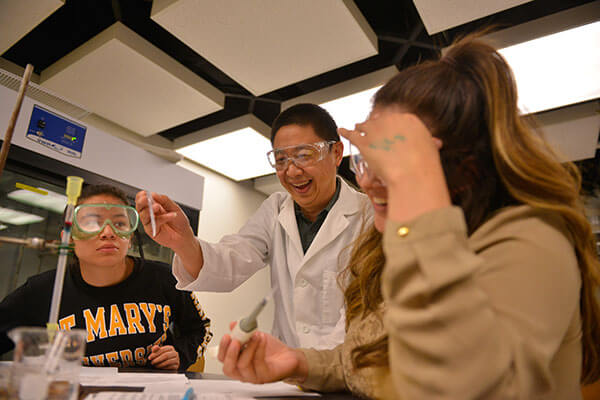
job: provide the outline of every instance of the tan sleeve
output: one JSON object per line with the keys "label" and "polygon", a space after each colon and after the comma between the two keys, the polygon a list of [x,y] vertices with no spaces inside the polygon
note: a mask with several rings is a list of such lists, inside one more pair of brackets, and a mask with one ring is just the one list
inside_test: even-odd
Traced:
{"label": "tan sleeve", "polygon": [[482,238],[484,244],[476,255],[469,247],[462,209],[450,207],[425,214],[405,224],[388,221],[384,235],[384,248],[387,262],[382,278],[382,287],[386,309],[384,323],[390,339],[390,370],[397,392],[405,399],[531,399],[550,390],[553,384],[550,365],[578,305],[580,280],[573,249],[563,233],[551,224],[544,223],[535,215],[509,219],[489,230]]}
{"label": "tan sleeve", "polygon": [[341,357],[343,343],[331,350],[300,349],[306,356],[308,364],[308,378],[301,384],[302,388],[327,392],[332,392],[348,390],[345,382]]}

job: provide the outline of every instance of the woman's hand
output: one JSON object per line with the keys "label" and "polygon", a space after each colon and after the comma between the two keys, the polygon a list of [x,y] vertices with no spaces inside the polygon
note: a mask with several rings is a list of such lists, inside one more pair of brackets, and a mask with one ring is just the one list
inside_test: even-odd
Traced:
{"label": "woman's hand", "polygon": [[148,359],[151,363],[153,367],[160,369],[173,370],[177,370],[180,365],[180,359],[178,353],[173,346],[169,345],[164,346],[154,345],[151,350],[151,353],[148,357]]}
{"label": "woman's hand", "polygon": [[433,137],[427,127],[416,115],[404,112],[394,107],[374,109],[366,121],[356,125],[354,130],[339,129],[339,133],[356,146],[368,164],[369,169],[388,186],[388,218],[398,221],[406,221],[426,212],[447,206],[451,203],[438,151],[442,146],[441,140]]}
{"label": "woman's hand", "polygon": [[223,363],[223,374],[243,382],[260,383],[274,382],[285,379],[292,379],[299,383],[303,382],[306,378],[308,373],[307,361],[303,353],[291,348],[272,336],[263,332],[255,332],[251,338],[245,345],[241,346],[239,340],[232,340],[231,335],[224,335],[219,345],[218,359]]}
{"label": "woman's hand", "polygon": [[399,111],[393,108],[386,108],[379,110],[374,110],[366,121],[356,125],[354,130],[339,129],[339,133],[357,147],[372,171],[388,184],[392,184],[408,175],[420,174],[424,168],[439,165],[439,149],[441,145],[441,141],[432,137],[428,129],[416,115]]}

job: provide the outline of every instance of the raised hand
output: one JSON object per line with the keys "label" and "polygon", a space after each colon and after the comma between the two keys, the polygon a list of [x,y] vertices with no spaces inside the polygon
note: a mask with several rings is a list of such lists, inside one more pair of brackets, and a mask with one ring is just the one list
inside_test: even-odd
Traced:
{"label": "raised hand", "polygon": [[420,174],[424,167],[439,164],[439,154],[438,150],[441,146],[441,141],[432,137],[427,127],[416,115],[389,108],[380,110],[374,110],[365,122],[357,124],[354,130],[339,128],[339,133],[356,146],[367,162],[371,170],[387,183],[403,179],[407,175]]}
{"label": "raised hand", "polygon": [[154,239],[157,243],[170,248],[177,252],[187,243],[189,245],[191,241],[195,241],[193,232],[187,217],[178,205],[167,196],[155,193],[151,193],[153,201],[153,210],[155,215],[156,225],[156,236],[152,237],[152,233],[147,195],[145,191],[141,191],[136,194],[136,208],[140,216],[140,220],[147,234]]}
{"label": "raised hand", "polygon": [[424,122],[417,116],[394,107],[374,109],[366,121],[356,125],[354,130],[339,129],[338,132],[356,146],[368,164],[369,169],[388,186],[388,218],[398,221],[409,220],[423,213],[450,205],[451,203],[438,151],[442,146],[442,140],[433,137]]}

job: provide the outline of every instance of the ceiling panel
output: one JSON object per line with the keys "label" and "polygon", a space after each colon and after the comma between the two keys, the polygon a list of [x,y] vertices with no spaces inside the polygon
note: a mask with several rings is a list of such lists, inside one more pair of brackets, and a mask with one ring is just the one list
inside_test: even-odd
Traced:
{"label": "ceiling panel", "polygon": [[0,54],[2,54],[45,19],[64,4],[64,0],[2,0],[0,3]]}
{"label": "ceiling panel", "polygon": [[454,0],[450,1],[446,0],[413,0],[419,14],[428,33],[431,35],[466,23],[525,3],[532,1],[530,0]]}
{"label": "ceiling panel", "polygon": [[218,1],[208,0],[155,0],[153,4],[152,19],[255,95],[260,95],[291,84],[377,54],[377,37],[352,0],[334,1],[310,0],[253,0],[249,1],[227,0]]}
{"label": "ceiling panel", "polygon": [[535,115],[536,119],[543,130],[545,139],[549,142],[563,159],[573,161],[593,158],[596,153],[600,130],[600,115],[597,102],[588,102]]}
{"label": "ceiling panel", "polygon": [[116,23],[89,41],[47,68],[41,74],[41,85],[81,105],[97,114],[129,129],[143,136],[149,136],[158,132],[219,110],[223,108],[224,98],[223,94],[204,80],[184,67],[121,23]]}
{"label": "ceiling panel", "polygon": [[[450,0],[396,0],[392,1],[360,0],[119,0],[68,1],[50,0],[0,0],[0,43],[9,32],[23,38],[6,40],[14,44],[1,54],[0,68],[12,63],[19,68],[6,70],[20,76],[27,63],[34,64],[36,75],[43,75],[45,87],[38,87],[39,91],[67,101],[90,114],[84,119],[91,124],[109,124],[114,135],[132,137],[139,133],[148,137],[136,141],[166,147],[165,152],[173,154],[172,145],[195,133],[206,135],[218,127],[241,116],[252,115],[269,126],[281,110],[298,101],[310,101],[328,105],[333,98],[358,97],[356,84],[385,70],[395,71],[435,57],[437,52],[464,34],[493,26],[491,35],[504,47],[599,20],[599,0]],[[552,78],[549,89],[568,82],[573,74],[569,71]],[[359,119],[371,106],[361,106],[361,114],[344,105],[339,107],[352,119]],[[570,53],[593,54],[591,47],[576,43]],[[51,3],[58,9],[39,15],[35,7]],[[589,152],[574,157],[589,156],[595,149],[590,138],[586,137],[584,148]],[[345,159],[339,171],[347,180],[351,178]],[[584,140],[570,134],[568,144]],[[116,23],[122,27],[109,29],[112,34],[101,33]],[[17,4],[27,11],[6,8]],[[350,127],[354,121],[339,123]],[[20,13],[34,20],[31,24]],[[386,75],[377,85],[390,78]]]}
{"label": "ceiling panel", "polygon": [[491,42],[496,48],[500,49],[542,37],[593,23],[600,20],[600,2],[597,1],[584,4],[555,13],[538,18],[503,29],[498,30],[485,35],[485,39]]}

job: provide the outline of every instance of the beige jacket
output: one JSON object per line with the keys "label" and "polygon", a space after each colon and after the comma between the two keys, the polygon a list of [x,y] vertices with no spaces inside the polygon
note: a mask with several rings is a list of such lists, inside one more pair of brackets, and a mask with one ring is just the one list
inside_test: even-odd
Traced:
{"label": "beige jacket", "polygon": [[[515,399],[580,400],[581,346],[581,328],[579,306],[580,276],[576,258],[563,222],[559,217],[524,206],[502,209],[468,238],[462,210],[456,207],[442,209],[423,215],[408,223],[401,224],[388,221],[384,235],[384,249],[387,261],[382,278],[385,312],[373,314],[361,321],[353,321],[348,330],[345,342],[331,351],[304,350],[309,362],[309,376],[303,386],[322,391],[348,390],[366,397],[392,399]],[[359,344],[368,343],[385,332],[389,334],[390,368],[351,370],[350,351]]]}

